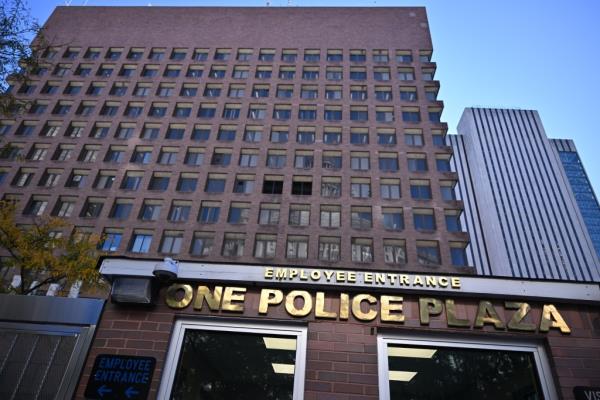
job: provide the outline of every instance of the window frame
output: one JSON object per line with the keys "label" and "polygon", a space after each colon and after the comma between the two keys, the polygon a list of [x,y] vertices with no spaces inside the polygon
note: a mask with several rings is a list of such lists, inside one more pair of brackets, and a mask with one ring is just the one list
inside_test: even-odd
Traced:
{"label": "window frame", "polygon": [[388,344],[396,344],[416,346],[431,346],[465,349],[512,351],[532,353],[535,363],[535,368],[544,399],[555,400],[559,398],[554,384],[553,377],[547,354],[541,341],[525,340],[521,338],[517,340],[473,337],[467,334],[440,335],[412,333],[408,334],[378,334],[377,342],[379,400],[389,400],[390,396],[388,356],[387,351]]}
{"label": "window frame", "polygon": [[161,381],[157,394],[158,398],[170,398],[186,330],[202,330],[213,331],[236,332],[265,335],[296,336],[296,358],[293,389],[293,400],[301,400],[304,396],[304,387],[306,364],[307,332],[307,326],[299,326],[272,324],[218,321],[213,321],[206,319],[191,320],[183,319],[175,322],[163,370]]}

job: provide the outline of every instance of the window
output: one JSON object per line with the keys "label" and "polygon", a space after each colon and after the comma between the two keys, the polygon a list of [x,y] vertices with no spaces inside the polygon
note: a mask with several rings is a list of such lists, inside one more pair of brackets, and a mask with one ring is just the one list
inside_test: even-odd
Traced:
{"label": "window", "polygon": [[129,103],[126,108],[124,114],[126,116],[131,118],[135,118],[140,116],[141,114],[142,116],[143,108],[143,103]]}
{"label": "window", "polygon": [[171,60],[180,61],[184,60],[186,56],[186,49],[178,49],[176,48],[172,50],[170,58]]}
{"label": "window", "polygon": [[266,105],[258,104],[250,104],[249,106],[247,118],[254,120],[261,120],[266,118]]}
{"label": "window", "polygon": [[121,199],[117,198],[114,203],[109,214],[109,218],[120,220],[124,220],[128,218],[130,214],[133,207],[133,199]]}
{"label": "window", "polygon": [[202,200],[198,218],[198,222],[202,223],[209,224],[217,223],[219,218],[220,212],[220,203],[218,202],[203,201]]}
{"label": "window", "polygon": [[324,127],[323,138],[323,143],[325,144],[332,145],[336,145],[341,143],[342,141],[342,136],[341,129],[339,128],[330,128],[326,127],[325,129]]}
{"label": "window", "polygon": [[246,128],[244,132],[243,140],[246,142],[256,143],[261,141],[262,137],[262,127],[260,126],[246,126]]}
{"label": "window", "polygon": [[84,55],[84,58],[87,59],[94,60],[99,58],[100,56],[100,49],[96,48],[88,48],[88,49]]}
{"label": "window", "polygon": [[245,242],[245,234],[237,233],[225,233],[223,242],[222,255],[225,257],[239,257],[243,256],[244,252]]}
{"label": "window", "polygon": [[308,236],[288,235],[286,247],[286,258],[291,259],[308,259]]}
{"label": "window", "polygon": [[135,124],[129,123],[121,123],[115,133],[115,138],[124,140],[129,139],[133,136],[134,128],[135,128]]}
{"label": "window", "polygon": [[273,119],[278,120],[289,120],[291,117],[291,105],[276,105],[274,106],[273,115]]}
{"label": "window", "polygon": [[342,153],[340,152],[328,151],[324,151],[322,158],[322,168],[327,169],[332,169],[334,170],[342,168]]}
{"label": "window", "polygon": [[441,116],[442,110],[439,108],[433,108],[429,107],[428,110],[428,117],[430,122],[439,124],[440,122],[441,124]]}
{"label": "window", "polygon": [[201,118],[212,118],[215,116],[216,110],[216,105],[212,103],[202,103],[198,111],[198,117]]}
{"label": "window", "polygon": [[259,221],[258,221],[260,225],[275,225],[279,224],[280,212],[280,205],[277,203],[261,203],[259,213]]}
{"label": "window", "polygon": [[48,103],[43,101],[34,101],[36,102],[32,103],[29,109],[29,113],[32,114],[41,114],[45,112],[48,106]]}
{"label": "window", "polygon": [[458,266],[465,267],[469,265],[466,252],[466,243],[456,242],[450,242],[450,250],[451,262],[453,266]]}
{"label": "window", "polygon": [[241,108],[241,104],[225,104],[223,111],[222,116],[225,119],[238,119],[240,115]]}
{"label": "window", "polygon": [[66,182],[65,187],[72,188],[81,188],[85,185],[87,178],[88,170],[73,170],[70,175]]}
{"label": "window", "polygon": [[299,127],[298,129],[297,136],[297,142],[300,144],[313,144],[315,141],[315,133],[314,128]]}
{"label": "window", "polygon": [[398,72],[397,77],[398,75],[398,80],[403,81],[410,81],[414,80],[414,69],[412,68],[398,68]]}
{"label": "window", "polygon": [[133,92],[133,96],[145,97],[149,95],[151,89],[151,85],[149,84],[138,83],[135,88]]}
{"label": "window", "polygon": [[238,49],[237,55],[236,59],[239,61],[249,61],[251,58],[253,51],[252,49]]}
{"label": "window", "polygon": [[245,87],[241,85],[230,84],[228,92],[228,97],[234,98],[238,98],[246,96],[245,95]]}
{"label": "window", "polygon": [[148,116],[158,118],[164,117],[166,114],[168,104],[166,103],[152,103],[150,108],[149,111]]}
{"label": "window", "polygon": [[234,186],[233,193],[241,193],[248,194],[253,192],[254,188],[254,175],[237,175],[234,182]]}
{"label": "window", "polygon": [[351,169],[358,171],[368,171],[370,167],[369,157],[369,153],[363,152],[350,152],[351,158],[350,157],[351,162]]}
{"label": "window", "polygon": [[276,97],[279,98],[284,99],[288,99],[292,97],[293,95],[293,86],[289,85],[279,85],[277,86]]}
{"label": "window", "polygon": [[437,101],[438,92],[436,88],[428,88],[426,87],[425,91],[426,99],[431,102],[433,102]]}
{"label": "window", "polygon": [[150,147],[145,147],[137,146],[134,151],[132,155],[131,160],[132,163],[145,164],[149,164],[151,160],[152,152],[152,148]]}
{"label": "window", "polygon": [[217,140],[225,142],[235,141],[236,131],[237,127],[234,125],[223,125],[219,127],[219,130],[217,136]]}
{"label": "window", "polygon": [[414,147],[422,147],[424,144],[423,135],[421,130],[419,129],[408,129],[404,131],[405,143],[406,145]]}
{"label": "window", "polygon": [[445,217],[446,227],[449,232],[460,232],[462,231],[460,219],[460,210],[445,210],[444,215]]}
{"label": "window", "polygon": [[210,135],[210,126],[196,125],[193,130],[192,132],[191,139],[195,141],[206,141],[209,139]]}
{"label": "window", "polygon": [[375,67],[373,72],[374,80],[379,81],[389,81],[390,79],[390,69],[386,67]]}
{"label": "window", "polygon": [[321,184],[321,196],[323,197],[336,198],[341,196],[341,178],[337,177],[322,177]]}
{"label": "window", "polygon": [[351,197],[356,198],[371,198],[371,187],[369,178],[351,178]]}
{"label": "window", "polygon": [[336,262],[340,260],[340,237],[325,237],[321,236],[319,239],[319,260],[329,262]]}
{"label": "window", "polygon": [[132,236],[128,251],[135,253],[147,253],[149,252],[152,240],[152,233],[145,231],[135,231]]}
{"label": "window", "polygon": [[413,209],[413,216],[414,226],[415,230],[422,231],[433,231],[436,229],[436,225],[434,213],[433,209]]}
{"label": "window", "polygon": [[228,61],[230,59],[231,51],[230,49],[217,49],[215,52],[214,56],[214,60],[224,61]]}
{"label": "window", "polygon": [[249,219],[250,211],[250,203],[232,202],[230,206],[227,222],[233,224],[247,224]]}
{"label": "window", "polygon": [[276,235],[257,234],[255,241],[254,253],[254,257],[259,258],[274,258],[276,254]]}
{"label": "window", "polygon": [[302,79],[307,80],[317,80],[319,77],[319,68],[317,67],[304,67],[302,73]]}
{"label": "window", "polygon": [[366,51],[363,49],[353,49],[351,50],[350,51],[350,61],[355,63],[359,63],[367,61],[366,60]]}
{"label": "window", "polygon": [[329,62],[339,62],[343,61],[343,51],[340,49],[331,49],[327,51],[327,55],[326,60]]}
{"label": "window", "polygon": [[289,134],[289,128],[287,127],[273,126],[271,131],[270,140],[273,143],[286,143],[288,142]]}
{"label": "window", "polygon": [[430,68],[423,68],[422,71],[422,79],[425,81],[433,81],[434,79],[435,70]]}
{"label": "window", "polygon": [[424,172],[428,170],[427,162],[425,154],[412,154],[408,153],[408,170],[412,172]]}
{"label": "window", "polygon": [[378,101],[387,102],[391,101],[393,97],[391,87],[383,86],[376,86],[375,89],[375,99]]}
{"label": "window", "polygon": [[[367,94],[367,87],[365,86],[350,86],[350,100],[355,101],[363,101],[367,100],[368,95]],[[365,119],[363,115],[363,120],[367,120],[368,118]],[[365,109],[363,106],[362,110],[365,111]],[[352,116],[352,112],[350,115]]]}
{"label": "window", "polygon": [[226,175],[220,174],[209,174],[205,186],[205,193],[223,193],[225,189]]}
{"label": "window", "polygon": [[141,183],[143,175],[143,172],[127,172],[123,179],[123,180],[121,184],[121,189],[128,190],[137,190],[139,187]]}
{"label": "window", "polygon": [[249,74],[249,68],[246,66],[236,66],[235,68],[234,66],[232,77],[235,79],[244,79],[248,78]]}
{"label": "window", "polygon": [[373,261],[373,243],[372,239],[364,238],[351,238],[351,248],[352,260],[353,262],[366,263]]}
{"label": "window", "polygon": [[112,186],[116,178],[115,172],[112,171],[100,170],[98,174],[94,183],[94,189],[108,189],[112,188]]}
{"label": "window", "polygon": [[350,80],[358,81],[362,81],[366,80],[367,76],[366,68],[362,67],[351,67],[350,70]]}
{"label": "window", "polygon": [[213,153],[212,157],[211,158],[211,165],[224,167],[229,165],[231,161],[231,149],[228,149],[216,148]]}
{"label": "window", "polygon": [[350,111],[350,120],[353,121],[368,121],[368,111],[367,107],[365,107],[351,106]]}
{"label": "window", "polygon": [[385,172],[396,172],[399,170],[399,166],[397,157],[397,153],[380,153],[378,163],[379,161],[379,167],[380,171]]}
{"label": "window", "polygon": [[170,173],[165,173],[155,172],[151,178],[148,186],[148,190],[163,191],[167,190],[169,184],[170,178]]}
{"label": "window", "polygon": [[308,121],[312,121],[316,119],[316,106],[313,106],[301,105],[298,112],[298,118],[299,120]]}
{"label": "window", "polygon": [[388,264],[401,265],[406,265],[406,249],[404,240],[390,239],[384,239],[383,244],[384,258],[384,262]]}
{"label": "window", "polygon": [[157,163],[161,165],[173,165],[177,162],[177,158],[178,148],[174,147],[162,147],[158,157]]}
{"label": "window", "polygon": [[[59,145],[54,154],[52,159],[56,161],[67,161],[71,157],[73,150],[74,145],[66,145],[62,144],[64,145]],[[21,149],[17,147],[8,147],[4,152],[5,158],[10,160],[20,156]]]}
{"label": "window", "polygon": [[440,258],[438,242],[434,241],[417,241],[416,245],[417,247],[417,260],[419,264],[424,265],[440,265]]}
{"label": "window", "polygon": [[320,60],[320,51],[317,49],[309,49],[304,51],[304,61],[307,62],[319,62]]}
{"label": "window", "polygon": [[105,78],[110,77],[114,70],[114,65],[110,64],[102,64],[98,69],[96,75],[99,77],[103,77]]}
{"label": "window", "polygon": [[286,157],[285,150],[268,150],[266,163],[267,167],[272,168],[281,168],[285,167],[286,161]]}
{"label": "window", "polygon": [[176,190],[180,192],[189,193],[194,192],[197,186],[198,176],[196,173],[181,173],[181,174],[177,183]]}
{"label": "window", "polygon": [[139,216],[138,218],[143,221],[156,221],[159,217],[162,206],[162,202],[159,200],[145,200],[140,210]]}
{"label": "window", "polygon": [[167,216],[168,221],[173,222],[184,222],[188,221],[190,215],[191,209],[191,202],[187,201],[182,201],[174,200],[169,210],[168,217]]}
{"label": "window", "polygon": [[288,224],[294,226],[308,226],[310,222],[310,205],[300,204],[291,204],[290,207]]}
{"label": "window", "polygon": [[103,239],[100,245],[100,251],[107,252],[116,252],[119,248],[120,244],[122,240],[123,233],[119,230],[109,228],[104,230],[103,235],[102,234]]}
{"label": "window", "polygon": [[450,155],[437,155],[436,158],[436,167],[437,171],[442,172],[450,172],[451,170],[450,159]]}
{"label": "window", "polygon": [[222,79],[225,77],[226,73],[226,67],[224,66],[217,65],[213,65],[210,70],[209,73],[209,77],[215,79]]}
{"label": "window", "polygon": [[187,151],[185,156],[184,163],[185,165],[192,166],[199,166],[203,164],[204,156],[204,149],[202,148],[196,148],[190,147]]}
{"label": "window", "polygon": [[160,252],[166,254],[176,254],[180,253],[183,240],[183,232],[177,231],[165,231],[163,235],[160,247]]}
{"label": "window", "polygon": [[37,196],[33,195],[23,211],[23,215],[32,216],[41,216],[44,212],[47,207],[48,203],[48,199],[45,197]]}
{"label": "window", "polygon": [[104,199],[90,197],[86,199],[86,200],[80,213],[80,218],[98,218],[102,210],[104,203]]}
{"label": "window", "polygon": [[[23,121],[15,133],[15,136],[27,136],[31,135],[34,131],[36,127],[37,121]],[[44,128],[44,136],[50,136],[45,134],[49,129],[50,131],[51,126],[47,123]],[[59,126],[54,128],[58,131],[60,128]]]}
{"label": "window", "polygon": [[385,207],[382,209],[383,221],[383,225],[386,230],[395,231],[402,231],[404,228],[403,208],[397,208]]}
{"label": "window", "polygon": [[314,99],[318,98],[318,88],[317,86],[307,85],[303,85],[301,86],[301,90],[300,97],[303,99]]}
{"label": "window", "polygon": [[351,144],[360,145],[365,145],[369,143],[369,137],[368,130],[365,128],[351,128],[350,135],[350,140]]}
{"label": "window", "polygon": [[325,91],[325,98],[329,100],[338,100],[342,99],[342,87],[340,86],[326,86]]}
{"label": "window", "polygon": [[410,180],[410,189],[412,198],[418,200],[429,200],[432,198],[431,193],[431,188],[428,180]]}
{"label": "window", "polygon": [[31,149],[27,157],[28,160],[35,161],[42,161],[46,156],[48,152],[48,147],[50,146],[43,144],[34,144]]}
{"label": "window", "polygon": [[240,156],[239,163],[240,167],[255,167],[257,166],[258,158],[258,151],[254,150],[242,149]]}
{"label": "window", "polygon": [[312,177],[308,176],[294,176],[292,182],[292,189],[291,193],[294,195],[312,195]]}
{"label": "window", "polygon": [[399,63],[412,63],[413,59],[412,54],[410,50],[397,50],[396,53],[396,61]]}
{"label": "window", "polygon": [[296,62],[297,58],[297,51],[295,50],[287,49],[283,49],[281,60],[284,62],[292,63]]}
{"label": "window", "polygon": [[442,199],[445,201],[452,201],[456,200],[456,195],[454,189],[454,187],[456,183],[455,181],[440,181],[440,188]]}
{"label": "window", "polygon": [[202,77],[204,69],[202,66],[194,65],[190,65],[186,73],[186,77],[193,78],[198,78]]}
{"label": "window", "polygon": [[341,225],[341,206],[326,205],[322,205],[320,209],[320,226],[326,228],[339,228]]}
{"label": "window", "polygon": [[207,232],[194,232],[194,236],[192,242],[190,253],[194,256],[208,256],[212,251],[214,244],[214,234]]}
{"label": "window", "polygon": [[324,112],[324,119],[327,121],[341,121],[342,119],[342,110],[341,106],[326,106]]}
{"label": "window", "polygon": [[394,111],[392,107],[376,107],[376,121],[381,122],[386,122],[384,123],[393,122],[394,120]]}
{"label": "window", "polygon": [[401,86],[400,89],[400,100],[410,102],[416,102],[417,100],[417,92],[416,87],[406,87]]}
{"label": "window", "polygon": [[327,67],[326,70],[326,78],[327,80],[338,81],[342,80],[343,76],[342,68],[340,67]]}
{"label": "window", "polygon": [[418,108],[411,108],[403,107],[402,110],[402,116],[403,122],[416,123],[420,122],[421,120],[420,113]]}
{"label": "window", "polygon": [[282,194],[283,186],[283,176],[274,176],[266,175],[263,182],[262,193],[265,194]]}
{"label": "window", "polygon": [[53,217],[54,216],[67,218],[71,216],[74,210],[77,198],[67,198],[61,196],[57,202],[52,212]]}
{"label": "window", "polygon": [[221,94],[222,89],[222,85],[218,84],[207,84],[204,90],[203,95],[205,97],[219,97]]}
{"label": "window", "polygon": [[208,50],[206,49],[195,49],[193,55],[193,60],[196,61],[206,61],[208,58]]}
{"label": "window", "polygon": [[192,104],[190,103],[177,103],[173,111],[173,117],[184,118],[189,117],[191,114]]}
{"label": "window", "polygon": [[373,50],[373,62],[378,63],[386,63],[389,61],[388,50],[376,49],[377,50]]}
{"label": "window", "polygon": [[389,130],[385,129],[379,129],[377,132],[378,145],[391,146],[396,145],[397,142],[396,137],[395,131],[393,129]]}
{"label": "window", "polygon": [[[264,399],[268,398],[283,399],[299,398],[303,395],[294,390],[299,382],[304,382],[304,365],[306,342],[306,328],[271,329],[267,326],[261,327],[252,327],[235,324],[204,325],[182,321],[176,328],[177,338],[172,341],[182,344],[169,351],[176,354],[167,368],[178,371],[159,398],[179,398],[189,391],[200,394],[204,387],[213,387],[215,398],[230,399],[236,398],[241,388],[256,387],[252,392],[257,398]],[[241,367],[240,372],[233,380],[217,376],[206,379],[198,372],[210,364],[213,370],[227,370],[227,363],[223,360],[247,360]],[[197,343],[216,343],[214,347],[198,346]],[[286,361],[282,364],[276,363],[277,370],[273,368],[272,360]],[[273,353],[277,353],[277,358],[273,359]]]}
{"label": "window", "polygon": [[380,195],[382,199],[387,200],[395,200],[400,199],[401,195],[400,184],[400,179],[393,179],[385,178],[380,180]]}
{"label": "window", "polygon": [[285,66],[281,66],[279,70],[279,79],[284,80],[293,80],[295,77],[296,71],[295,67]]}
{"label": "window", "polygon": [[129,52],[128,51],[127,59],[131,60],[135,60],[137,61],[141,60],[143,56],[144,50],[143,48],[131,48]]}
{"label": "window", "polygon": [[367,207],[351,206],[351,227],[355,229],[364,230],[372,228],[372,214],[371,207]]}
{"label": "window", "polygon": [[272,75],[272,67],[262,66],[258,66],[255,74],[255,78],[260,79],[270,79]]}

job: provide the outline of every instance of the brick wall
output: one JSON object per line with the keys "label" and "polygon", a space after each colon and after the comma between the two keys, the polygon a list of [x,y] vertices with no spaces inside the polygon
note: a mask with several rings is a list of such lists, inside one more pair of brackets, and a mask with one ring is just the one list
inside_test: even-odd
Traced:
{"label": "brick wall", "polygon": [[[527,339],[540,341],[545,345],[557,387],[564,400],[574,399],[573,386],[600,386],[600,315],[598,306],[560,304],[554,303],[571,329],[571,334],[563,334],[552,328],[549,333],[518,333],[496,329],[488,324],[482,328],[447,329],[444,315],[432,318],[428,327],[422,327],[419,320],[418,299],[415,295],[404,296],[404,314],[406,319],[403,324],[382,323],[378,318],[371,323],[357,321],[351,316],[349,321],[315,320],[312,313],[306,318],[299,319],[307,322],[308,334],[305,386],[305,400],[325,399],[329,400],[378,399],[377,350],[376,339],[379,332],[408,334],[437,333],[471,335],[475,338],[505,339],[515,341]],[[247,292],[244,313],[239,315],[230,313],[203,311],[194,312],[191,307],[176,312],[163,304],[164,290],[160,294],[159,304],[151,309],[118,306],[113,304],[107,304],[81,378],[76,397],[83,400],[83,395],[95,357],[101,353],[147,356],[155,357],[157,362],[149,398],[154,400],[157,392],[175,318],[213,314],[231,318],[239,316],[240,321],[280,323],[291,318],[286,314],[283,305],[269,308],[268,318],[258,316],[257,311],[259,291],[253,288]],[[479,299],[455,298],[459,317],[474,320]],[[532,322],[538,324],[543,304],[530,302],[532,309],[530,316]],[[339,293],[331,292],[326,297],[326,309],[335,309],[339,301]],[[492,300],[502,320],[507,321],[512,316],[502,308],[504,301]]]}

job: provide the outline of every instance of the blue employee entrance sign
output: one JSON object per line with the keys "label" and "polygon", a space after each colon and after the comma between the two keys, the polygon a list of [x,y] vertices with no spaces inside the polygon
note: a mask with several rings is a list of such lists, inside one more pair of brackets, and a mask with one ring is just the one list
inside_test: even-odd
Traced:
{"label": "blue employee entrance sign", "polygon": [[101,354],[96,357],[92,371],[85,392],[86,399],[94,399],[109,400],[113,399],[126,400],[144,400],[147,398],[156,362],[155,358],[149,357],[128,356],[107,354]]}

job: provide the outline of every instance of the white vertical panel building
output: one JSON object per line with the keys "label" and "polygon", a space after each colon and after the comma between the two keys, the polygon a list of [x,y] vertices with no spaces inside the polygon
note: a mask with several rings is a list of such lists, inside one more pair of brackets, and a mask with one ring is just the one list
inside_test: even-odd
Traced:
{"label": "white vertical panel building", "polygon": [[462,116],[458,128],[459,135],[449,136],[454,152],[453,164],[460,176],[457,196],[464,201],[465,209],[463,224],[471,236],[469,259],[483,275],[513,276],[522,278],[588,281],[600,281],[599,261],[559,160],[547,137],[537,112],[532,110],[466,108]]}

